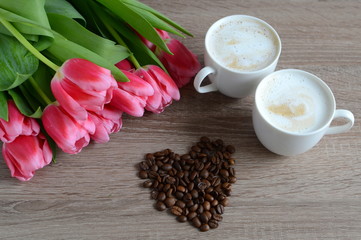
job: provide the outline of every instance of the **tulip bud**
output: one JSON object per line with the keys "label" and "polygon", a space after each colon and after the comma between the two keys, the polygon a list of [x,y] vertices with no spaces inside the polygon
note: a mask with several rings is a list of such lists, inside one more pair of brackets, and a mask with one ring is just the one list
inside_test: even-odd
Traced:
{"label": "tulip bud", "polygon": [[86,120],[81,120],[74,118],[66,111],[60,106],[52,105],[47,106],[44,110],[42,117],[43,124],[46,131],[49,135],[55,142],[60,149],[67,153],[74,154],[79,153],[82,149],[84,147],[88,145],[90,140],[90,134],[94,134],[95,130],[95,124],[90,118],[87,112],[87,116]]}
{"label": "tulip bud", "polygon": [[51,88],[55,97],[64,110],[65,110],[72,116],[81,120],[87,120],[87,111],[97,112],[102,110],[105,104],[109,103],[111,100],[113,91],[117,86],[116,81],[111,74],[110,70],[101,67],[91,62],[84,59],[68,59],[56,73],[51,82]]}
{"label": "tulip bud", "polygon": [[32,118],[27,117],[20,113],[20,112],[15,105],[13,101],[8,101],[8,121],[3,120],[5,119],[0,119],[0,140],[6,143],[14,141],[19,135],[23,135],[30,136],[30,135],[35,136],[40,132],[40,127],[36,120]]}
{"label": "tulip bud", "polygon": [[50,147],[45,137],[41,133],[36,136],[25,136],[23,135],[19,136],[13,141],[9,143],[4,143],[2,149],[2,154],[5,162],[10,170],[12,177],[15,177],[22,181],[27,181],[31,179],[34,175],[35,171],[42,168],[50,163],[52,159],[52,152]]}

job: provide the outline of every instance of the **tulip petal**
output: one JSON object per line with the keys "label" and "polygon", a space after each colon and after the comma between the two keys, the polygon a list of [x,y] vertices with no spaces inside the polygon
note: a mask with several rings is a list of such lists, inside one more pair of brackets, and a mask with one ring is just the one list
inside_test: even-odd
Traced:
{"label": "tulip petal", "polygon": [[43,114],[42,119],[43,124],[46,131],[49,135],[63,151],[72,154],[79,153],[82,149],[84,147],[88,145],[90,140],[90,135],[88,134],[93,134],[95,131],[95,124],[90,120],[89,115],[85,121],[81,121],[73,118],[63,109],[59,106],[52,105],[48,105],[44,110]]}
{"label": "tulip petal", "polygon": [[11,142],[20,135],[33,135],[35,136],[39,134],[40,130],[40,126],[35,119],[29,118],[20,113],[13,101],[8,101],[8,107],[9,117],[8,122],[0,118],[0,140],[4,142]]}
{"label": "tulip petal", "polygon": [[165,92],[175,100],[179,100],[180,98],[180,93],[178,88],[171,77],[166,73],[159,67],[154,65],[148,65],[148,71],[151,76],[155,79],[157,79],[157,82],[162,85],[162,87],[164,91]]}
{"label": "tulip petal", "polygon": [[2,151],[4,159],[7,165],[10,170],[12,176],[17,178],[22,181],[27,181],[31,179],[34,175],[35,170],[42,168],[50,163],[52,158],[52,153],[49,145],[45,138],[41,133],[37,136],[20,136],[10,143],[4,143]]}
{"label": "tulip petal", "polygon": [[120,110],[121,111],[133,116],[137,117],[141,117],[144,113],[145,101],[141,98],[137,96],[131,94],[119,88],[114,90],[113,94],[113,98],[110,104],[112,106]]}
{"label": "tulip petal", "polygon": [[52,92],[57,100],[67,112],[75,118],[76,118],[80,120],[85,120],[87,117],[87,113],[85,109],[76,101],[65,91],[64,90],[60,82],[62,80],[54,77],[52,81],[51,82],[51,86]]}
{"label": "tulip petal", "polygon": [[137,96],[150,96],[154,94],[154,90],[151,85],[135,74],[127,71],[123,71],[123,73],[131,80],[128,82],[118,82],[118,87]]}
{"label": "tulip petal", "polygon": [[66,61],[62,66],[60,70],[65,78],[77,85],[82,89],[86,90],[97,91],[103,91],[107,89],[112,86],[115,86],[116,81],[112,76],[110,70],[99,66],[85,59],[74,58]]}

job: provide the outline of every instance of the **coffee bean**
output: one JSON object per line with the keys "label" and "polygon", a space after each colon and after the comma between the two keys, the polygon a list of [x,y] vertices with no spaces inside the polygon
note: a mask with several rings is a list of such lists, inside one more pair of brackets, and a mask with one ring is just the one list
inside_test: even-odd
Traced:
{"label": "coffee bean", "polygon": [[197,190],[193,189],[191,192],[192,197],[193,199],[197,199],[199,196],[199,194]]}
{"label": "coffee bean", "polygon": [[229,183],[235,183],[237,180],[237,178],[233,176],[232,175],[229,179]]}
{"label": "coffee bean", "polygon": [[156,190],[152,190],[150,195],[152,199],[156,200],[158,196],[158,191]]}
{"label": "coffee bean", "polygon": [[176,198],[179,199],[183,199],[184,195],[184,193],[177,191],[175,194]]}
{"label": "coffee bean", "polygon": [[154,166],[151,166],[150,170],[152,171],[156,171],[155,172],[159,170],[157,169],[159,169],[157,165],[152,165]]}
{"label": "coffee bean", "polygon": [[196,171],[194,171],[190,174],[189,179],[189,180],[193,181],[198,175],[198,172]]}
{"label": "coffee bean", "polygon": [[183,211],[182,208],[181,208],[177,206],[172,206],[170,210],[171,213],[176,216],[181,216]]}
{"label": "coffee bean", "polygon": [[192,212],[198,211],[197,210],[199,206],[198,204],[194,204],[193,206],[189,207],[189,211]]}
{"label": "coffee bean", "polygon": [[166,194],[163,192],[159,192],[157,199],[158,199],[158,200],[163,202],[166,198]]}
{"label": "coffee bean", "polygon": [[228,198],[224,198],[221,202],[221,204],[225,207],[229,205],[229,202]]}
{"label": "coffee bean", "polygon": [[212,217],[212,215],[210,211],[204,211],[204,214],[208,217],[206,218],[211,219]]}
{"label": "coffee bean", "polygon": [[184,195],[183,200],[183,201],[188,202],[191,200],[192,200],[192,195],[189,193],[188,193]]}
{"label": "coffee bean", "polygon": [[201,177],[204,178],[208,178],[209,174],[208,170],[204,169],[203,169],[200,174]]}
{"label": "coffee bean", "polygon": [[[190,182],[188,185],[188,190],[190,193],[194,188],[194,182]],[[193,197],[193,195],[191,192],[192,195]]]}
{"label": "coffee bean", "polygon": [[176,219],[180,222],[186,222],[187,221],[187,217],[183,215],[180,215],[179,217],[178,215]]}
{"label": "coffee bean", "polygon": [[235,147],[232,145],[227,145],[226,147],[226,151],[227,151],[231,154],[235,153]]}
{"label": "coffee bean", "polygon": [[166,194],[167,197],[172,197],[173,196],[173,192],[174,192],[173,188],[172,188],[168,189],[168,190]]}
{"label": "coffee bean", "polygon": [[199,218],[202,223],[208,223],[209,219],[207,215],[203,212],[203,213],[199,215]]}
{"label": "coffee bean", "polygon": [[200,182],[200,184],[199,182],[197,186],[200,191],[204,191],[207,187],[207,184],[203,182]]}
{"label": "coffee bean", "polygon": [[222,204],[218,204],[216,207],[216,210],[218,214],[223,214],[224,212],[224,206]]}
{"label": "coffee bean", "polygon": [[193,206],[194,206],[194,202],[191,200],[186,203],[186,207],[189,208]]}
{"label": "coffee bean", "polygon": [[223,220],[223,217],[219,214],[213,214],[212,217],[213,219],[219,222]]}
{"label": "coffee bean", "polygon": [[230,165],[234,165],[235,163],[235,159],[234,158],[230,158],[228,161],[228,162]]}
{"label": "coffee bean", "polygon": [[218,221],[217,221],[213,219],[212,219],[210,220],[209,220],[208,224],[211,229],[214,229],[218,227]]}
{"label": "coffee bean", "polygon": [[145,179],[148,178],[148,173],[146,171],[142,170],[139,172],[139,176],[141,179]]}
{"label": "coffee bean", "polygon": [[[217,199],[215,199],[211,202],[211,206],[214,207],[218,205],[219,203]],[[222,205],[223,205],[223,204],[222,203]]]}
{"label": "coffee bean", "polygon": [[211,207],[211,205],[209,201],[204,201],[203,206],[204,210],[209,211]]}
{"label": "coffee bean", "polygon": [[197,228],[201,227],[202,224],[199,218],[198,217],[194,217],[192,220],[192,222],[193,226]]}
{"label": "coffee bean", "polygon": [[181,155],[181,159],[184,160],[192,159],[190,158],[192,157],[188,154],[183,154],[185,155]]}
{"label": "coffee bean", "polygon": [[152,180],[148,180],[144,182],[143,183],[143,187],[148,188],[149,188],[153,185],[153,181]]}
{"label": "coffee bean", "polygon": [[156,209],[160,211],[164,211],[166,208],[166,206],[163,202],[159,201],[158,201],[155,206]]}
{"label": "coffee bean", "polygon": [[208,137],[204,136],[203,135],[200,139],[201,142],[204,143],[209,143],[210,141],[210,139]]}
{"label": "coffee bean", "polygon": [[220,174],[224,177],[229,177],[229,172],[225,169],[221,169],[220,172]]}
{"label": "coffee bean", "polygon": [[203,205],[199,205],[198,210],[197,208],[197,213],[201,214],[202,212],[203,214],[204,209]]}
{"label": "coffee bean", "polygon": [[207,137],[202,137],[190,150],[187,154],[180,155],[175,153],[170,149],[166,149],[153,153],[149,153],[145,155],[145,160],[138,164],[139,168],[138,176],[143,179],[150,178],[143,183],[143,187],[150,188],[150,192],[151,198],[156,200],[155,208],[163,212],[167,207],[171,213],[176,216],[179,222],[189,221],[201,231],[207,231],[211,228],[217,228],[224,212],[224,207],[229,205],[227,196],[231,196],[231,184],[236,182],[235,170],[232,166],[235,162],[231,155],[236,151],[234,145],[225,145],[223,140],[219,139],[212,141]]}
{"label": "coffee bean", "polygon": [[210,228],[208,224],[205,224],[201,225],[200,229],[199,227],[200,231],[205,232],[209,230]]}
{"label": "coffee bean", "polygon": [[184,193],[186,190],[187,189],[183,186],[177,186],[177,191]]}
{"label": "coffee bean", "polygon": [[209,193],[205,194],[205,198],[204,196],[205,200],[206,200],[210,202],[214,200],[214,197],[210,194]]}
{"label": "coffee bean", "polygon": [[186,205],[183,201],[179,200],[177,200],[175,204],[177,206],[183,209],[184,209]]}
{"label": "coffee bean", "polygon": [[197,213],[195,212],[189,212],[187,215],[187,219],[190,221],[191,220],[197,216]]}
{"label": "coffee bean", "polygon": [[155,158],[153,154],[149,153],[147,155],[146,153],[145,159],[148,160],[154,160],[154,158]]}
{"label": "coffee bean", "polygon": [[166,171],[168,171],[172,169],[172,165],[168,164],[164,164],[163,166],[162,164],[162,169]]}
{"label": "coffee bean", "polygon": [[177,180],[173,177],[167,177],[165,182],[169,184],[174,184],[176,181]]}
{"label": "coffee bean", "polygon": [[165,204],[168,208],[174,206],[176,202],[176,199],[173,197],[169,197],[165,199],[164,202]]}
{"label": "coffee bean", "polygon": [[146,161],[141,161],[143,162],[139,163],[139,169],[142,170],[148,170],[149,168],[148,163],[147,165]]}
{"label": "coffee bean", "polygon": [[148,176],[149,178],[153,179],[157,179],[158,175],[159,176],[157,172],[155,171],[149,171]]}

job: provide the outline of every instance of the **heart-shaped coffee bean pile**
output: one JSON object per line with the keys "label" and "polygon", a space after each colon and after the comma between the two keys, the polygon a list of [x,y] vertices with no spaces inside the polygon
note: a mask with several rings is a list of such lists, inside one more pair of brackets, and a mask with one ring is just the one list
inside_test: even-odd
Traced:
{"label": "heart-shaped coffee bean pile", "polygon": [[181,155],[174,153],[171,149],[146,154],[145,159],[139,165],[139,177],[143,179],[150,178],[144,182],[143,186],[151,189],[151,198],[156,200],[155,207],[158,211],[163,211],[168,208],[173,215],[177,216],[177,220],[181,222],[191,221],[192,225],[198,228],[202,231],[207,231],[211,228],[217,228],[219,223],[223,218],[224,209],[228,204],[228,198],[231,194],[231,184],[236,182],[235,171],[233,167],[234,161],[231,155],[236,151],[233,145],[224,145],[223,141],[219,139],[212,141],[207,137],[202,137],[198,143],[192,147],[188,154]]}

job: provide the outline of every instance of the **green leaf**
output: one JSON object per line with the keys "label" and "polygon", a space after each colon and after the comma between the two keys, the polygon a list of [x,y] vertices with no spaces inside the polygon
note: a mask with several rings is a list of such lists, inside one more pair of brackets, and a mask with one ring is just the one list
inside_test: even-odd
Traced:
{"label": "green leaf", "polygon": [[144,10],[145,9],[135,7],[130,5],[129,7],[133,10],[141,15],[155,28],[164,30],[170,33],[176,34],[177,35],[181,37],[186,37],[180,33],[163,21],[157,17],[153,14],[148,11]]}
{"label": "green leaf", "polygon": [[[15,0],[0,0],[0,16],[7,21],[12,22],[15,27],[29,40],[39,42],[39,46],[43,48],[39,50],[42,50],[47,47],[50,43],[53,36],[50,27],[46,14],[44,7],[45,0]],[[0,26],[0,33],[11,35],[1,24]]]}
{"label": "green leaf", "polygon": [[62,62],[64,62],[69,59],[74,58],[81,58],[86,59],[98,65],[111,70],[112,73],[115,79],[119,81],[126,82],[130,80],[125,76],[123,72],[117,68],[114,64],[101,56],[86,48],[73,42],[68,40],[59,34],[57,34],[54,39],[54,41],[50,47],[46,51],[48,52]]}
{"label": "green leaf", "polygon": [[[55,101],[55,99],[52,93],[50,85],[52,79],[54,75],[54,72],[49,68],[47,66],[40,62],[39,66],[37,70],[32,76],[38,85],[44,93],[51,101]],[[25,84],[28,84],[29,81],[26,81]]]}
{"label": "green leaf", "polygon": [[39,61],[36,57],[32,54],[21,44],[15,38],[0,34],[0,48],[2,53],[0,56],[0,91],[8,90],[12,88],[16,87],[21,84],[26,80],[37,70]]}
{"label": "green leaf", "polygon": [[141,65],[155,64],[159,66],[165,71],[166,71],[165,67],[164,66],[154,53],[148,48],[146,46],[140,39],[135,32],[130,29],[127,24],[122,21],[117,21],[111,18],[108,18],[107,21],[113,26],[115,30],[123,36],[123,39],[126,43],[129,48]]}
{"label": "green leaf", "polygon": [[56,14],[48,14],[49,20],[51,24],[52,29],[62,35],[69,40],[74,42],[96,53],[102,57],[107,59],[114,64],[129,56],[129,52],[125,47],[118,45],[114,42],[110,40],[101,37],[91,32],[85,28],[80,24],[73,19]]}
{"label": "green leaf", "polygon": [[4,121],[8,121],[8,109],[7,98],[5,92],[1,91],[0,94],[0,118],[6,120]]}
{"label": "green leaf", "polygon": [[140,34],[160,48],[167,52],[171,54],[171,53],[165,43],[158,34],[152,25],[141,15],[132,9],[122,2],[114,0],[113,1],[105,0],[96,0],[99,2],[120,18],[126,22],[132,27]]}
{"label": "green leaf", "polygon": [[16,106],[23,115],[34,118],[40,118],[42,114],[41,108],[39,107],[35,112],[29,105],[23,95],[18,88],[16,89],[12,89],[8,91],[8,92],[14,101]]}
{"label": "green leaf", "polygon": [[152,8],[147,5],[140,2],[136,0],[120,0],[129,6],[133,6],[147,11],[153,14],[157,17],[175,28],[184,33],[190,36],[194,36],[191,33],[181,26],[167,17],[161,13]]}
{"label": "green leaf", "polygon": [[49,13],[53,13],[61,15],[69,18],[81,20],[82,24],[85,25],[86,21],[83,17],[68,1],[64,0],[46,0],[45,3],[45,10],[49,15]]}
{"label": "green leaf", "polygon": [[22,95],[26,101],[28,105],[32,110],[34,112],[38,111],[40,108],[41,113],[42,113],[41,109],[43,104],[44,105],[46,104],[42,103],[40,99],[37,98],[40,96],[36,95],[36,94],[35,90],[34,90],[29,82],[30,81],[28,81],[23,84],[19,86],[19,88],[21,92]]}

